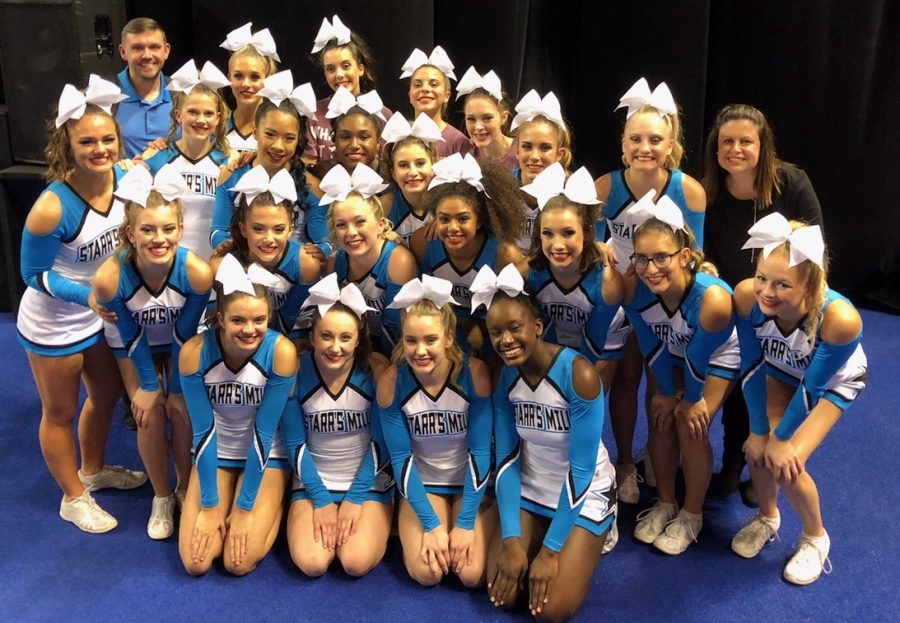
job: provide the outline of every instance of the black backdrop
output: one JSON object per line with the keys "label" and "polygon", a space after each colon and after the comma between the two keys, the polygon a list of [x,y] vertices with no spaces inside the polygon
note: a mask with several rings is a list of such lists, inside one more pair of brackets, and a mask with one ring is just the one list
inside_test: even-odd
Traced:
{"label": "black backdrop", "polygon": [[[686,139],[685,171],[699,175],[704,133],[719,107],[728,102],[749,102],[765,111],[774,124],[780,155],[807,169],[822,203],[833,260],[832,284],[839,290],[880,300],[900,309],[900,218],[897,207],[900,178],[892,169],[900,163],[900,4],[890,0],[785,2],[781,0],[644,0],[640,2],[605,2],[565,0],[308,0],[298,1],[127,0],[127,16],[148,15],[162,22],[174,47],[166,69],[173,71],[189,58],[212,60],[224,70],[228,52],[217,48],[229,30],[248,21],[272,29],[284,66],[293,69],[296,83],[311,81],[320,97],[328,92],[321,75],[306,59],[322,17],[337,14],[371,44],[379,63],[380,92],[388,107],[408,112],[404,81],[397,80],[402,62],[415,46],[428,51],[436,44],[443,45],[457,66],[458,76],[472,63],[482,72],[495,68],[514,100],[532,88],[555,91],[563,104],[563,112],[574,128],[576,160],[597,175],[620,165],[619,139],[623,115],[612,113],[620,95],[642,74],[653,84],[665,79],[682,108]],[[460,126],[460,112],[451,108],[451,121]]]}

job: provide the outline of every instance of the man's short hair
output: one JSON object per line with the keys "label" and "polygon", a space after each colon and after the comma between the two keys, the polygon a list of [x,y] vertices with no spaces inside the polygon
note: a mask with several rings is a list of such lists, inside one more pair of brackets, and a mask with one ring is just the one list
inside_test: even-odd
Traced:
{"label": "man's short hair", "polygon": [[139,17],[131,20],[126,23],[122,30],[121,37],[121,43],[124,44],[126,36],[130,33],[134,35],[150,31],[158,31],[162,33],[164,41],[166,40],[165,32],[159,23],[154,19],[146,17]]}

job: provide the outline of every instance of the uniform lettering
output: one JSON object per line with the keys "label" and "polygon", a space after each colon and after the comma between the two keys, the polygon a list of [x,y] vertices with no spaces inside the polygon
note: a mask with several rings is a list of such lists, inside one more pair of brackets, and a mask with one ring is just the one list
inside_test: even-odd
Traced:
{"label": "uniform lettering", "polygon": [[368,411],[338,410],[332,410],[309,413],[305,415],[307,431],[313,433],[344,433],[367,429],[369,426],[370,416]]}
{"label": "uniform lettering", "polygon": [[132,313],[132,317],[137,324],[141,326],[162,325],[174,324],[177,320],[180,314],[181,309],[167,307],[165,306],[155,306],[138,310]]}
{"label": "uniform lettering", "polygon": [[613,236],[624,239],[629,240],[633,238],[633,234],[636,228],[636,225],[630,225],[612,220],[611,225],[611,232]]}
{"label": "uniform lettering", "polygon": [[76,256],[78,262],[91,262],[105,257],[111,254],[116,247],[119,241],[118,232],[118,226],[106,231],[77,248]]}
{"label": "uniform lettering", "polygon": [[183,172],[182,175],[188,187],[196,194],[215,197],[217,185],[217,178],[203,173],[189,172]]}
{"label": "uniform lettering", "polygon": [[764,337],[761,341],[761,347],[766,357],[782,362],[795,369],[806,369],[810,363],[811,353],[804,353],[803,351],[791,349],[789,344],[784,340],[772,337]]}
{"label": "uniform lettering", "polygon": [[653,323],[648,326],[660,341],[678,347],[685,348],[690,342],[692,335],[678,332],[673,329],[672,326],[666,323]]}
{"label": "uniform lettering", "polygon": [[566,408],[552,407],[536,403],[524,402],[519,402],[514,404],[515,410],[517,427],[528,428],[553,432],[566,432],[570,430],[569,410]]}
{"label": "uniform lettering", "polygon": [[549,319],[573,324],[582,325],[587,322],[588,315],[584,310],[567,303],[552,302],[544,304],[544,312],[548,315]]}
{"label": "uniform lettering", "polygon": [[465,433],[468,427],[468,414],[463,412],[447,411],[428,411],[407,416],[407,425],[411,434],[418,437],[442,435],[453,435]]}
{"label": "uniform lettering", "polygon": [[261,403],[264,391],[264,387],[253,385],[234,382],[224,382],[220,383],[208,383],[206,386],[210,402],[214,404],[237,406],[257,406]]}

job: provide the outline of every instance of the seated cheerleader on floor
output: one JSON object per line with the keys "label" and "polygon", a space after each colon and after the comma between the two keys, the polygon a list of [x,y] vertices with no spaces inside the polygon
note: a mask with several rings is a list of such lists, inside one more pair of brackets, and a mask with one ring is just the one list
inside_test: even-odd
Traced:
{"label": "seated cheerleader on floor", "polygon": [[210,329],[186,342],[180,356],[181,382],[193,429],[194,461],[179,527],[179,554],[186,571],[192,575],[205,574],[221,554],[226,570],[238,576],[250,573],[271,548],[279,529],[290,471],[283,448],[274,448],[273,440],[296,378],[297,354],[290,340],[268,328],[271,306],[266,285],[275,285],[272,274],[255,264],[246,271],[233,256],[225,255],[215,276],[219,286],[216,317]]}

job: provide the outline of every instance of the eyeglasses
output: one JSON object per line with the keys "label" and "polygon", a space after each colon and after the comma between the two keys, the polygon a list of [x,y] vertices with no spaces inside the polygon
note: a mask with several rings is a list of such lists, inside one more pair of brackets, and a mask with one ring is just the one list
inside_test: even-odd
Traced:
{"label": "eyeglasses", "polygon": [[669,266],[673,257],[681,253],[681,249],[671,254],[658,253],[648,257],[648,256],[640,254],[633,254],[629,257],[637,270],[645,270],[651,261],[658,269],[663,269]]}

